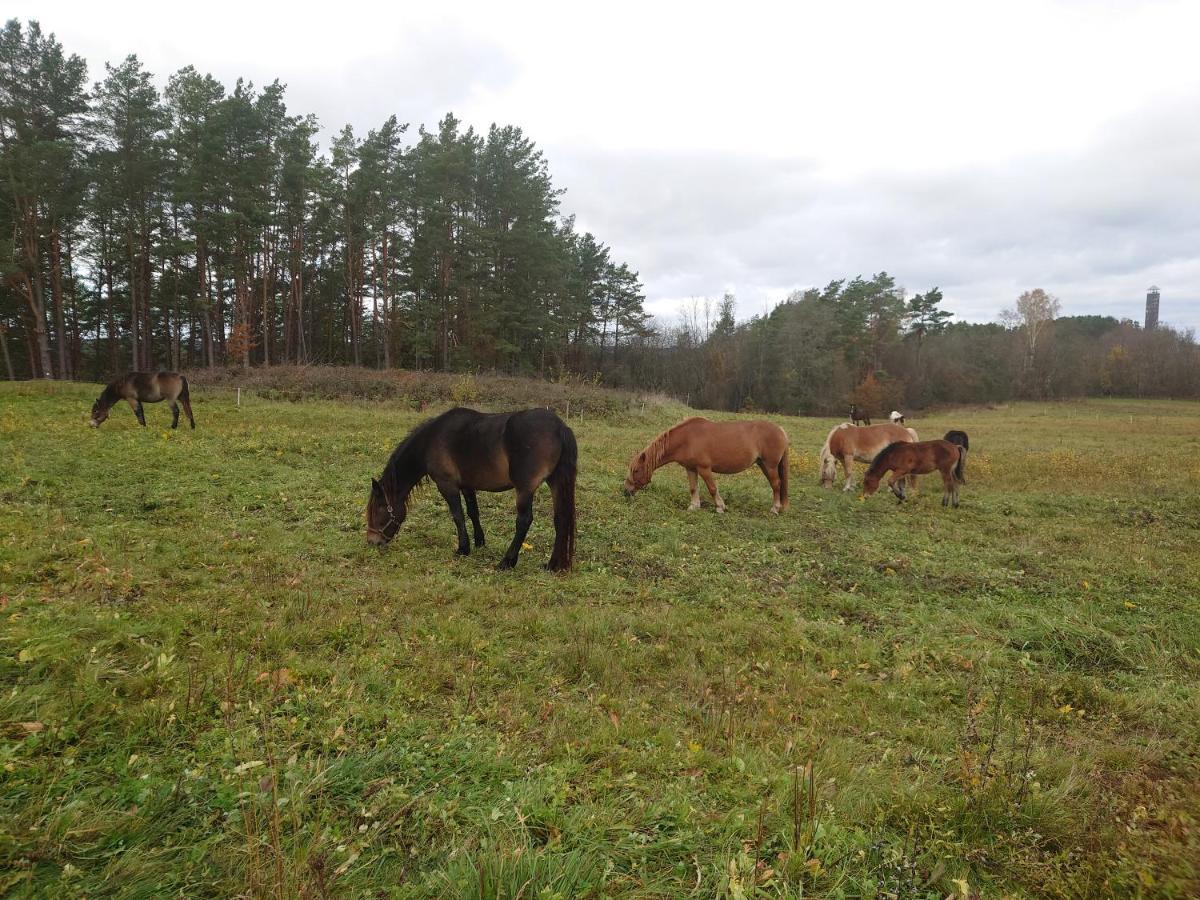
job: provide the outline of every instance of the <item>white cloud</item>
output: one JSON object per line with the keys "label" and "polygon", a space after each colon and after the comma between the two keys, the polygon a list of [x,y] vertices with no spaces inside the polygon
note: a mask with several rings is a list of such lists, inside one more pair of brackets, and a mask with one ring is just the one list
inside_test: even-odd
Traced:
{"label": "white cloud", "polygon": [[950,307],[969,319],[989,319],[1023,289],[1039,285],[1061,296],[1065,312],[1141,316],[1146,285],[1161,285],[1165,320],[1200,327],[1200,138],[1200,68],[1193,63],[1200,8],[1189,2],[1014,2],[988,7],[958,2],[818,4],[739,3],[455,4],[453,11],[405,3],[271,4],[208,2],[201,7],[16,0],[8,15],[38,19],[101,75],[103,64],[135,51],[160,78],[189,62],[231,84],[237,76],[286,82],[291,109],[316,113],[329,132],[349,121],[362,134],[394,112],[403,121],[431,126],[449,109],[480,129],[493,121],[518,124],[545,149],[568,210],[643,274],[651,310],[666,312],[688,298],[737,290],[744,316],[798,288],[885,269],[914,291],[941,284]]}

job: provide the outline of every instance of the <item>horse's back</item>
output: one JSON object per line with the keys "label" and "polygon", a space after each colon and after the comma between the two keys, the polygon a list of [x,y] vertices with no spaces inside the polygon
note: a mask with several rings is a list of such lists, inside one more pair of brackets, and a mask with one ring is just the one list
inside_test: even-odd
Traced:
{"label": "horse's back", "polygon": [[[864,462],[870,462],[889,446],[898,443],[912,443],[915,439],[915,432],[911,429],[889,423],[869,426],[840,426],[832,431],[830,438],[831,450],[835,456],[853,455],[857,459]],[[834,450],[835,443],[839,447]]]}
{"label": "horse's back", "polygon": [[787,446],[787,434],[776,424],[763,420],[740,420],[717,422],[697,417],[686,421],[693,424],[681,436],[686,441],[681,448],[685,457],[725,475],[742,471],[752,465],[759,459],[767,456],[773,464]]}
{"label": "horse's back", "polygon": [[541,407],[506,413],[484,413],[468,408],[458,407],[443,413],[438,428],[432,437],[449,451],[445,464],[465,487],[488,491],[499,491],[513,488],[515,480],[540,479],[546,477],[557,464],[563,448],[562,430],[566,426],[553,411]]}

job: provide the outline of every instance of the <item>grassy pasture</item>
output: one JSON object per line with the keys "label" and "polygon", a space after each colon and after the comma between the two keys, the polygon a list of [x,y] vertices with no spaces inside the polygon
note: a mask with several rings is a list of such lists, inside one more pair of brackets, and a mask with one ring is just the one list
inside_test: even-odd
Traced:
{"label": "grassy pasture", "polygon": [[148,405],[146,431],[121,407],[99,431],[84,426],[96,385],[1,384],[0,409],[0,892],[18,896],[698,896],[1196,896],[1200,891],[1200,411],[1196,403],[1101,401],[941,413],[909,422],[926,438],[963,427],[973,442],[959,511],[943,511],[936,476],[906,505],[816,487],[816,451],[833,421],[775,417],[792,436],[791,511],[769,516],[770,489],[757,470],[719,480],[730,513],[688,512],[684,472],[667,468],[631,502],[619,494],[627,457],[684,412],[670,406],[573,421],[581,450],[579,568],[563,578],[541,571],[550,549],[549,496],[542,490],[528,549],[514,573],[493,570],[513,530],[512,495],[480,495],[487,547],[456,559],[452,523],[435,491],[425,491],[393,546],[381,554],[365,545],[361,515],[369,482],[397,440],[422,416],[393,404],[273,401],[193,389],[198,430],[170,432],[166,408]]}

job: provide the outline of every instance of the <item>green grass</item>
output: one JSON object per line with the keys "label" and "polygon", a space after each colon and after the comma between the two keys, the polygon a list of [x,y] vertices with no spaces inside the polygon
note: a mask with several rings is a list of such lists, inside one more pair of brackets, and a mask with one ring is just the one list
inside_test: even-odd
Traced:
{"label": "green grass", "polygon": [[198,430],[170,432],[167,409],[148,405],[146,431],[122,408],[98,431],[84,425],[95,385],[0,384],[0,895],[395,896],[399,897],[1128,895],[1195,896],[1200,887],[1200,406],[1112,401],[957,411],[912,421],[925,438],[963,427],[973,442],[960,510],[943,511],[935,477],[906,505],[816,487],[816,452],[832,421],[776,417],[793,439],[791,511],[769,516],[770,490],[757,470],[719,480],[730,513],[686,512],[686,476],[673,466],[630,502],[619,492],[628,456],[683,413],[671,407],[572,422],[581,450],[579,568],[563,578],[542,571],[552,540],[547,492],[540,493],[531,544],[514,573],[493,569],[513,531],[512,495],[480,495],[488,546],[456,559],[452,523],[435,491],[423,492],[395,543],[383,554],[365,545],[362,515],[370,480],[418,414],[374,403],[278,402],[194,390]]}

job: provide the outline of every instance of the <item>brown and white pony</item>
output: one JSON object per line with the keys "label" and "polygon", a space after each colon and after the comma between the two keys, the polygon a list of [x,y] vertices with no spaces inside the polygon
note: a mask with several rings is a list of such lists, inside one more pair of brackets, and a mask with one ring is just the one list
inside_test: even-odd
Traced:
{"label": "brown and white pony", "polygon": [[97,427],[108,418],[110,409],[121,400],[127,401],[140,424],[145,427],[146,423],[142,404],[167,401],[173,413],[172,428],[178,428],[179,410],[180,403],[188,417],[192,430],[196,427],[190,404],[190,397],[187,379],[178,373],[169,371],[153,372],[132,372],[110,383],[93,405],[89,425]]}
{"label": "brown and white pony", "polygon": [[687,471],[691,497],[689,510],[699,509],[701,503],[697,484],[698,478],[703,479],[720,513],[725,513],[725,505],[712,475],[737,473],[757,464],[771,485],[773,494],[772,513],[778,513],[788,507],[788,437],[782,428],[765,420],[716,422],[702,417],[690,417],[663,432],[632,458],[624,485],[625,495],[629,496],[650,483],[654,471],[666,464],[677,463]]}
{"label": "brown and white pony", "polygon": [[820,482],[823,487],[831,487],[836,477],[836,464],[841,462],[846,480],[843,490],[848,491],[853,490],[852,464],[854,460],[866,463],[872,462],[880,451],[890,443],[915,441],[919,439],[916,431],[906,427],[890,424],[860,426],[844,423],[832,428],[820,452]]}
{"label": "brown and white pony", "polygon": [[904,478],[938,471],[942,474],[944,486],[942,506],[959,506],[959,484],[964,483],[963,468],[966,451],[961,445],[945,440],[911,442],[903,441],[890,444],[879,453],[865,474],[863,497],[869,497],[876,492],[883,476],[889,471],[893,473],[889,487],[901,502],[906,499]]}

